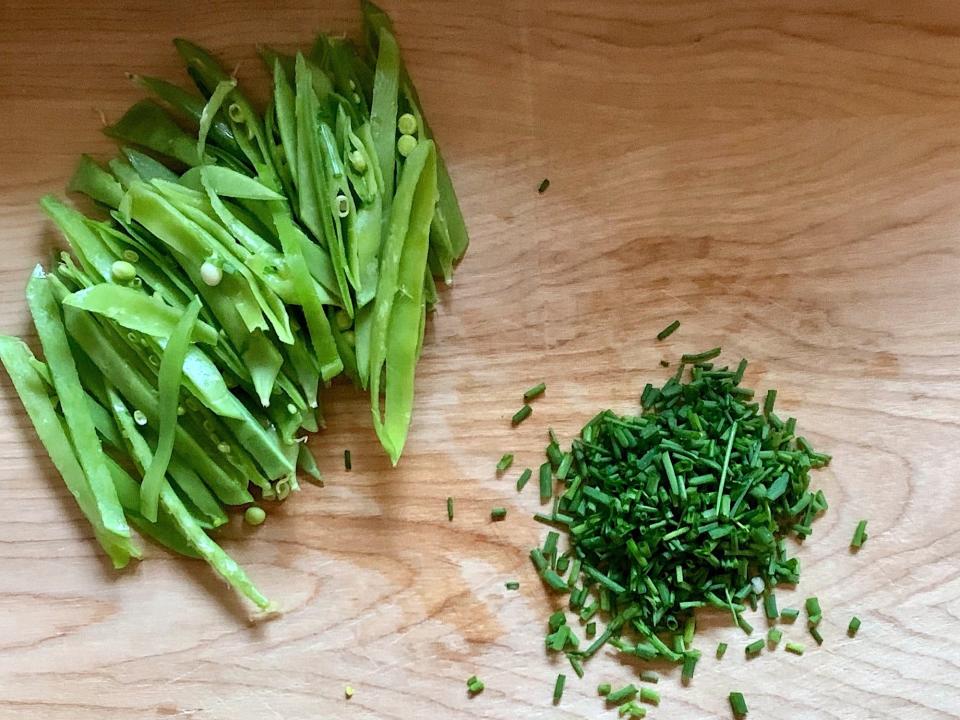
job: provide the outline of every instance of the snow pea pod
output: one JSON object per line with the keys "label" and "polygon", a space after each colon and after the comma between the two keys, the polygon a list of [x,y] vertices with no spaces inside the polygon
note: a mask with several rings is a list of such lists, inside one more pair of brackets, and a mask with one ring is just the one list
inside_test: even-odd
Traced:
{"label": "snow pea pod", "polygon": [[90,483],[77,457],[77,452],[57,414],[44,382],[32,365],[33,356],[28,347],[19,339],[10,337],[0,337],[0,359],[5,367],[42,444],[83,514],[91,524],[98,542],[110,558],[115,568],[125,567],[131,558],[138,558],[142,555],[129,536],[129,530],[125,535],[108,529]]}
{"label": "snow pea pod", "polygon": [[115,259],[109,250],[87,226],[83,215],[67,207],[51,194],[42,198],[40,202],[41,207],[67,239],[74,250],[85,271],[99,280],[110,280],[112,273],[112,266]]}
{"label": "snow pea pod", "polygon": [[[126,287],[103,283],[74,292],[64,300],[64,304],[110,318],[121,326],[155,337],[170,337],[182,314],[172,307],[141,291]],[[192,330],[192,340],[212,345],[218,342],[218,334],[216,329],[205,323],[198,321]]]}
{"label": "snow pea pod", "polygon": [[104,170],[89,156],[84,154],[80,159],[67,187],[67,192],[80,192],[87,195],[96,201],[115,209],[119,203],[124,191],[122,187],[111,174]]}
{"label": "snow pea pod", "polygon": [[161,360],[159,374],[158,427],[158,441],[150,464],[146,469],[141,486],[141,516],[152,522],[156,522],[160,492],[173,450],[177,425],[177,409],[184,365],[191,337],[194,333],[200,308],[199,298],[195,296],[171,332]]}
{"label": "snow pea pod", "polygon": [[383,183],[382,194],[386,202],[393,197],[394,173],[396,150],[397,119],[400,63],[398,46],[390,32],[382,29],[379,33],[379,49],[377,57],[370,122],[370,126]]}
{"label": "snow pea pod", "polygon": [[[371,353],[370,384],[374,427],[382,443],[395,465],[400,457],[408,432],[412,408],[416,358],[420,342],[424,302],[423,287],[429,241],[429,229],[436,203],[436,156],[433,143],[428,140],[417,145],[404,164],[391,210],[389,230],[381,255],[380,275],[371,334]],[[380,396],[381,374],[385,367],[384,410],[382,414]]]}
{"label": "snow pea pod", "polygon": [[177,160],[191,166],[199,164],[202,158],[197,154],[196,141],[181,129],[176,123],[159,105],[149,100],[142,100],[133,105],[116,123],[104,129],[104,133],[111,138],[139,145]]}
{"label": "snow pea pod", "polygon": [[27,286],[27,301],[46,359],[80,464],[86,476],[105,530],[120,537],[129,538],[130,532],[103,458],[103,452],[95,428],[88,412],[85,392],[79,378],[59,307],[42,268],[37,265]]}
{"label": "snow pea pod", "polygon": [[278,375],[283,363],[283,358],[274,345],[262,332],[259,331],[251,334],[247,347],[243,352],[242,357],[251,374],[256,393],[261,403],[265,407],[270,406],[270,398]]}
{"label": "snow pea pod", "polygon": [[124,147],[121,150],[130,165],[141,179],[147,182],[157,179],[175,181],[178,176],[170,170],[164,165],[153,158],[132,148]]}

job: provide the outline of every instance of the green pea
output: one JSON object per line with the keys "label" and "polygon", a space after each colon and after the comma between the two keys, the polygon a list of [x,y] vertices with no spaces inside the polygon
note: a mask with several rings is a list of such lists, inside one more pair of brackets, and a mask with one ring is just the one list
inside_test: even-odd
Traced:
{"label": "green pea", "polygon": [[403,113],[398,119],[398,128],[401,134],[413,136],[417,131],[418,123],[416,117],[409,113]]}
{"label": "green pea", "polygon": [[409,156],[417,146],[417,139],[410,135],[402,135],[397,142],[397,150],[401,156],[405,157],[405,158]]}
{"label": "green pea", "polygon": [[118,282],[128,282],[132,280],[136,277],[136,269],[131,263],[125,260],[117,260],[111,264],[111,275],[114,280]]}
{"label": "green pea", "polygon": [[245,510],[244,517],[246,523],[252,526],[259,526],[266,520],[266,513],[260,506],[250,506]]}

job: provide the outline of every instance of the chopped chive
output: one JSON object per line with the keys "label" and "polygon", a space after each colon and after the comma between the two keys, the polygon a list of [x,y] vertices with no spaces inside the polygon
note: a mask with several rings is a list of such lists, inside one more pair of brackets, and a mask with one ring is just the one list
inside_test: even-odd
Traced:
{"label": "chopped chive", "polygon": [[801,643],[793,642],[787,642],[785,646],[786,651],[796,655],[803,655],[805,650],[805,646]]}
{"label": "chopped chive", "polygon": [[774,389],[769,389],[766,395],[764,403],[763,412],[765,416],[769,416],[773,411],[777,395],[777,391]]}
{"label": "chopped chive", "polygon": [[680,320],[674,320],[657,334],[657,340],[660,341],[664,340],[675,332],[680,326]]}
{"label": "chopped chive", "polygon": [[817,643],[818,645],[822,645],[823,641],[823,638],[818,629],[815,625],[808,626],[808,631]]}
{"label": "chopped chive", "polygon": [[776,628],[770,628],[767,634],[767,638],[768,642],[774,646],[778,645],[782,638],[782,631]]}
{"label": "chopped chive", "polygon": [[344,693],[346,698],[349,699],[353,696],[355,692],[353,687],[349,685],[346,685],[344,689]]}
{"label": "chopped chive", "polygon": [[529,402],[531,400],[536,398],[545,392],[546,388],[546,384],[542,382],[525,391],[523,394],[523,398],[525,402]]}
{"label": "chopped chive", "polygon": [[808,621],[808,625],[814,627],[820,624],[822,618],[822,614],[817,614],[809,616]]}
{"label": "chopped chive", "polygon": [[737,616],[737,624],[748,636],[752,634],[754,630],[753,626],[741,615],[739,613]]}
{"label": "chopped chive", "polygon": [[552,530],[548,532],[543,545],[543,554],[547,557],[555,557],[557,553],[557,545],[559,538],[559,533]]}
{"label": "chopped chive", "polygon": [[506,471],[512,465],[514,458],[513,454],[507,453],[501,457],[496,466],[497,473],[502,473]]}
{"label": "chopped chive", "polygon": [[681,357],[681,363],[688,365],[698,364],[707,362],[719,356],[721,352],[721,348],[717,347],[700,353],[690,354],[683,354]]}
{"label": "chopped chive", "polygon": [[490,515],[492,521],[499,521],[504,520],[507,514],[507,510],[503,507],[495,507],[491,509]]}
{"label": "chopped chive", "polygon": [[602,683],[597,686],[597,691],[600,696],[608,696],[611,691],[611,683]]}
{"label": "chopped chive", "polygon": [[764,608],[765,614],[768,619],[776,619],[778,615],[776,596],[772,592],[764,596]]}
{"label": "chopped chive", "polygon": [[639,695],[641,702],[645,702],[654,705],[659,705],[660,701],[660,694],[654,689],[646,687],[641,687]]}
{"label": "chopped chive", "polygon": [[568,653],[567,657],[570,664],[572,668],[579,678],[583,679],[584,675],[584,669],[582,663],[577,656]]}
{"label": "chopped chive", "polygon": [[483,691],[485,687],[484,683],[475,676],[472,676],[467,682],[467,689],[471,696],[478,694]]}
{"label": "chopped chive", "polygon": [[694,650],[684,653],[683,658],[681,677],[682,682],[685,684],[689,683],[693,677],[696,665],[700,657],[699,651]]}
{"label": "chopped chive", "polygon": [[454,518],[454,502],[452,497],[448,497],[446,502],[447,508],[448,521],[452,521]]}
{"label": "chopped chive", "polygon": [[660,366],[666,368],[670,366],[670,362],[666,359],[662,359],[658,362]]}
{"label": "chopped chive", "polygon": [[539,473],[539,484],[540,498],[541,502],[545,502],[552,497],[552,467],[550,462],[545,462],[540,466]]}
{"label": "chopped chive", "polygon": [[638,693],[638,689],[632,684],[629,684],[619,689],[611,691],[606,695],[607,702],[611,704],[620,704],[634,699]]}
{"label": "chopped chive", "polygon": [[780,619],[786,622],[791,622],[795,621],[798,616],[800,612],[797,608],[787,607],[780,610]]}
{"label": "chopped chive", "polygon": [[532,411],[532,406],[525,404],[512,416],[511,422],[514,426],[518,425],[531,415]]}
{"label": "chopped chive", "polygon": [[507,581],[505,584],[505,589],[514,591],[519,589],[520,583],[516,581]]}
{"label": "chopped chive", "polygon": [[852,548],[859,549],[868,538],[866,531],[867,524],[867,520],[860,520],[857,525],[850,544]]}
{"label": "chopped chive", "polygon": [[517,492],[522,491],[532,475],[532,470],[529,468],[525,468],[517,480],[516,486]]}
{"label": "chopped chive", "polygon": [[562,625],[566,624],[566,614],[561,610],[557,610],[548,618],[548,625],[552,631],[556,631]]}
{"label": "chopped chive", "polygon": [[817,597],[813,596],[806,599],[805,604],[806,611],[810,619],[822,617],[822,611]]}
{"label": "chopped chive", "polygon": [[543,571],[542,576],[543,580],[553,589],[559,592],[566,593],[570,591],[569,587],[564,579],[551,569],[547,568]]}
{"label": "chopped chive", "polygon": [[727,643],[721,642],[717,645],[716,653],[716,657],[719,661],[723,657],[728,647]]}
{"label": "chopped chive", "polygon": [[855,616],[851,618],[849,623],[847,632],[850,637],[854,637],[857,633],[861,625],[861,620]]}
{"label": "chopped chive", "polygon": [[344,449],[344,466],[347,471],[352,470],[352,464],[351,453],[349,449]]}
{"label": "chopped chive", "polygon": [[653,683],[658,683],[660,678],[658,672],[651,670],[645,670],[640,672],[640,677],[641,681]]}
{"label": "chopped chive", "polygon": [[546,569],[548,562],[540,548],[533,548],[529,554],[531,560],[538,572],[542,572]]}
{"label": "chopped chive", "polygon": [[554,687],[553,696],[553,703],[558,704],[562,698],[566,677],[563,673],[557,675]]}
{"label": "chopped chive", "polygon": [[749,644],[745,648],[745,653],[748,657],[758,655],[762,650],[764,646],[764,640],[758,640]]}
{"label": "chopped chive", "polygon": [[748,713],[748,709],[743,694],[739,692],[731,692],[729,695],[729,701],[733,715],[739,718],[746,716]]}
{"label": "chopped chive", "polygon": [[542,194],[548,189],[550,185],[550,181],[548,178],[544,178],[538,187],[538,194]]}

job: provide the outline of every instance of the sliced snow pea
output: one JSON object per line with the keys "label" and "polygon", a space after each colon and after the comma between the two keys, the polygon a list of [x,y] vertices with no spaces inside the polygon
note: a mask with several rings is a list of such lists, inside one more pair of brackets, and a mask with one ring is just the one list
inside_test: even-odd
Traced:
{"label": "sliced snow pea", "polygon": [[284,200],[283,196],[264,185],[256,179],[241,174],[231,169],[215,165],[204,165],[187,172],[198,171],[201,175],[204,187],[218,196],[222,196],[252,200]]}
{"label": "sliced snow pea", "polygon": [[203,158],[207,134],[226,97],[236,88],[238,82],[233,78],[218,82],[213,92],[202,110],[198,125],[197,156]]}
{"label": "sliced snow pea", "polygon": [[354,347],[360,387],[366,391],[369,381],[371,354],[371,343],[372,335],[374,303],[369,303],[358,310],[354,322],[354,334],[355,338]]}
{"label": "sliced snow pea", "polygon": [[319,366],[322,379],[327,382],[342,371],[343,365],[338,355],[334,339],[314,283],[308,272],[296,231],[291,219],[279,211],[275,216],[276,227],[285,253],[288,257],[291,274],[308,327],[311,341]]}
{"label": "sliced snow pea", "polygon": [[387,204],[393,196],[394,170],[396,151],[397,118],[400,64],[399,49],[391,33],[385,29],[380,31],[370,119],[370,127],[383,183],[382,194]]}
{"label": "sliced snow pea", "polygon": [[353,343],[348,337],[345,332],[339,329],[330,312],[328,319],[334,339],[338,354],[342,361],[345,375],[353,382],[358,385],[360,381],[357,366],[357,361]]}
{"label": "sliced snow pea", "polygon": [[59,307],[42,268],[37,265],[27,286],[27,300],[37,333],[43,347],[46,359],[80,464],[86,476],[105,530],[120,537],[129,538],[130,533],[104,460],[103,452],[87,407],[86,395],[80,381],[72,354]]}
{"label": "sliced snow pea", "polygon": [[130,164],[124,160],[119,158],[112,158],[108,163],[108,167],[122,187],[125,189],[134,182],[140,180],[140,177],[136,170]]}
{"label": "sliced snow pea", "polygon": [[67,192],[80,192],[87,195],[96,201],[114,208],[118,205],[123,194],[123,188],[110,173],[104,170],[85,153],[80,159],[67,187]]}
{"label": "sliced snow pea", "polygon": [[301,442],[298,453],[297,465],[299,469],[322,484],[322,476],[315,459],[306,442]]}
{"label": "sliced snow pea", "polygon": [[251,334],[248,344],[242,355],[243,360],[250,372],[257,395],[263,407],[270,405],[270,398],[278,375],[283,364],[283,358],[272,342],[262,333],[258,331]]}
{"label": "sliced snow pea", "polygon": [[132,148],[125,147],[121,149],[129,164],[136,172],[141,179],[147,182],[156,179],[175,181],[178,176],[161,163],[151,157]]}
{"label": "sliced snow pea", "polygon": [[[156,337],[170,337],[182,314],[172,307],[139,290],[117,285],[103,283],[74,292],[64,300],[64,304],[107,317],[123,327]],[[216,329],[202,322],[197,322],[192,331],[192,341],[214,345],[218,342],[218,334]]]}
{"label": "sliced snow pea", "polygon": [[142,100],[131,107],[115,124],[104,129],[104,133],[112,138],[142,146],[192,166],[200,163],[201,158],[197,153],[195,140],[181,129],[176,123],[159,105],[149,100]]}
{"label": "sliced snow pea", "polygon": [[306,402],[310,408],[316,408],[318,403],[317,398],[320,375],[318,367],[314,356],[310,354],[307,348],[308,343],[299,325],[293,324],[293,330],[296,341],[291,345],[285,345],[280,349],[285,355],[292,370],[291,375],[295,379],[303,393]]}
{"label": "sliced snow pea", "polygon": [[160,363],[159,376],[158,421],[158,441],[150,464],[146,469],[141,486],[141,516],[156,523],[160,490],[172,455],[177,425],[177,411],[184,364],[191,339],[194,334],[200,307],[199,298],[195,296],[171,332]]}
{"label": "sliced snow pea", "polygon": [[276,127],[281,139],[281,144],[294,185],[299,183],[299,173],[297,149],[297,130],[294,92],[288,79],[293,74],[294,60],[290,57],[290,73],[286,73],[279,58],[270,66],[274,79],[274,110],[276,117]]}
{"label": "sliced snow pea", "polygon": [[[436,203],[436,156],[433,143],[428,140],[417,145],[404,164],[391,210],[389,230],[381,255],[380,275],[371,334],[371,357],[370,382],[374,428],[394,464],[398,461],[406,440],[412,409],[416,357],[419,345],[424,301],[423,286],[429,240],[429,229]],[[382,414],[380,396],[381,374],[385,368],[384,409]]]}
{"label": "sliced snow pea", "polygon": [[[140,552],[129,536],[129,530],[125,533],[118,533],[108,529],[88,477],[82,468],[71,440],[57,414],[44,382],[33,366],[33,356],[28,347],[17,338],[0,337],[0,358],[8,373],[41,442],[84,515],[92,526],[96,539],[107,554],[116,568],[125,567],[130,558],[140,558]],[[117,494],[114,487],[113,496]]]}
{"label": "sliced snow pea", "polygon": [[111,276],[112,266],[115,259],[109,250],[89,228],[83,215],[67,207],[51,194],[41,198],[40,204],[45,213],[49,216],[68,240],[86,272],[95,276],[96,280],[109,280]]}

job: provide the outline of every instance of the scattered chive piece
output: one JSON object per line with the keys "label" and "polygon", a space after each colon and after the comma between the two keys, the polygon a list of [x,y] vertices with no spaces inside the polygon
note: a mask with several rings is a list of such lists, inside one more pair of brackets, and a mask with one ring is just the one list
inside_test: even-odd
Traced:
{"label": "scattered chive piece", "polygon": [[717,645],[716,653],[716,657],[719,661],[723,657],[728,647],[727,643],[721,642]]}
{"label": "scattered chive piece", "polygon": [[532,470],[529,468],[525,468],[517,480],[516,486],[517,492],[522,491],[532,475]]}
{"label": "scattered chive piece", "polygon": [[741,615],[737,614],[737,624],[748,636],[752,634],[754,630],[753,626]]}
{"label": "scattered chive piece", "polygon": [[584,670],[581,661],[574,655],[568,653],[567,657],[570,664],[572,668],[579,678],[583,678],[584,674]]}
{"label": "scattered chive piece", "polygon": [[511,422],[514,426],[518,425],[531,415],[532,411],[532,407],[525,403],[512,417]]}
{"label": "scattered chive piece", "polygon": [[589,622],[585,628],[585,634],[588,639],[594,638],[596,634],[596,622]]}
{"label": "scattered chive piece", "polygon": [[651,670],[645,670],[640,673],[640,679],[645,682],[658,683],[660,678],[658,672]]}
{"label": "scattered chive piece", "polygon": [[794,622],[799,615],[799,610],[791,607],[787,607],[780,610],[780,616],[781,620],[788,622]]}
{"label": "scattered chive piece", "polygon": [[542,576],[543,580],[552,588],[556,591],[564,593],[569,592],[569,587],[564,579],[551,569],[549,567],[543,571]]}
{"label": "scattered chive piece", "polygon": [[699,651],[694,650],[684,653],[681,676],[682,683],[688,684],[693,677],[696,665],[700,657]]}
{"label": "scattered chive piece", "polygon": [[749,644],[745,647],[745,654],[748,656],[754,656],[758,655],[762,650],[764,646],[764,642],[762,639],[756,641]]}
{"label": "scattered chive piece", "polygon": [[700,353],[688,354],[683,354],[681,357],[681,364],[692,365],[699,364],[707,362],[719,356],[721,352],[721,348],[717,347]]}
{"label": "scattered chive piece", "polygon": [[620,704],[634,699],[638,693],[638,689],[632,684],[628,684],[622,688],[608,693],[606,697],[608,703],[613,704]]}
{"label": "scattered chive piece", "polygon": [[815,626],[819,625],[822,619],[822,614],[817,614],[809,616],[808,621],[808,626]]}
{"label": "scattered chive piece", "polygon": [[847,632],[850,637],[854,637],[857,633],[861,625],[861,620],[855,616],[851,618],[849,623]]}
{"label": "scattered chive piece", "polygon": [[666,368],[670,366],[670,362],[665,359],[661,359],[659,362],[660,366]]}
{"label": "scattered chive piece", "polygon": [[767,640],[774,646],[778,645],[782,638],[782,631],[776,628],[769,628],[767,635]]}
{"label": "scattered chive piece", "polygon": [[776,596],[772,592],[764,596],[764,608],[765,614],[768,619],[776,619],[778,615]]}
{"label": "scattered chive piece", "polygon": [[557,674],[553,694],[553,703],[558,704],[562,698],[566,677],[563,673]]}
{"label": "scattered chive piece", "polygon": [[546,384],[542,382],[525,391],[523,394],[523,398],[525,402],[529,402],[531,400],[536,398],[545,392],[546,388]]}
{"label": "scattered chive piece", "polygon": [[352,470],[352,464],[351,453],[349,449],[344,449],[344,466],[347,471]]}
{"label": "scattered chive piece", "polygon": [[611,691],[611,685],[608,683],[602,683],[597,686],[597,691],[600,696],[608,696]]}
{"label": "scattered chive piece", "polygon": [[550,179],[544,178],[538,187],[538,194],[542,194],[549,188],[550,184]]}
{"label": "scattered chive piece", "polygon": [[454,519],[454,502],[452,497],[448,497],[446,503],[447,501],[447,510],[448,520],[451,521]]}
{"label": "scattered chive piece", "polygon": [[867,528],[867,520],[860,520],[857,525],[850,544],[852,548],[859,549],[867,539],[866,526]]}
{"label": "scattered chive piece", "polygon": [[507,453],[501,457],[496,466],[497,473],[502,473],[509,469],[513,462],[514,458],[513,454]]}
{"label": "scattered chive piece", "polygon": [[803,655],[805,650],[805,646],[803,644],[795,642],[787,642],[785,646],[785,650],[796,655]]}
{"label": "scattered chive piece", "polygon": [[644,707],[637,705],[634,701],[621,706],[618,710],[618,716],[625,717],[628,715],[632,718],[643,718],[646,714],[646,710]]}
{"label": "scattered chive piece", "polygon": [[491,509],[490,517],[492,521],[499,521],[504,520],[507,514],[506,508],[502,507],[496,507]]}
{"label": "scattered chive piece", "polygon": [[777,395],[777,391],[774,389],[769,389],[766,395],[764,403],[763,412],[765,416],[769,416],[773,411]]}
{"label": "scattered chive piece", "polygon": [[814,639],[818,645],[822,645],[823,641],[823,638],[816,626],[809,626],[808,630],[810,634]]}
{"label": "scattered chive piece", "polygon": [[805,606],[807,613],[810,619],[822,617],[822,611],[817,597],[813,596],[806,599]]}
{"label": "scattered chive piece", "polygon": [[661,341],[665,339],[675,332],[680,326],[680,320],[674,320],[667,326],[657,334],[657,340]]}
{"label": "scattered chive piece", "polygon": [[520,586],[520,583],[516,581],[507,581],[505,584],[505,588],[508,590],[518,590]]}
{"label": "scattered chive piece", "polygon": [[733,714],[737,717],[745,717],[748,713],[748,709],[743,694],[738,692],[731,692],[729,695],[729,701]]}
{"label": "scattered chive piece", "polygon": [[345,697],[348,699],[352,698],[355,692],[353,687],[349,685],[346,685],[344,691]]}
{"label": "scattered chive piece", "polygon": [[552,497],[552,468],[550,462],[545,462],[540,466],[539,473],[539,484],[540,498],[541,502],[545,502]]}
{"label": "scattered chive piece", "polygon": [[645,702],[654,705],[659,705],[660,701],[660,694],[654,689],[646,687],[641,687],[639,696],[641,702]]}

